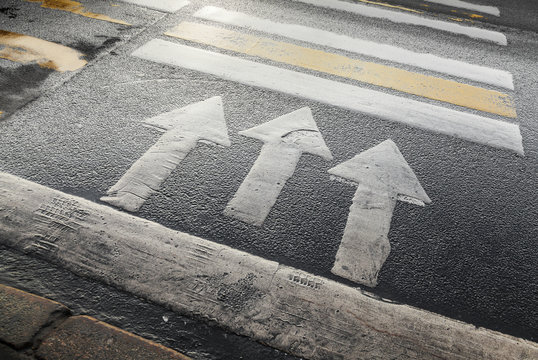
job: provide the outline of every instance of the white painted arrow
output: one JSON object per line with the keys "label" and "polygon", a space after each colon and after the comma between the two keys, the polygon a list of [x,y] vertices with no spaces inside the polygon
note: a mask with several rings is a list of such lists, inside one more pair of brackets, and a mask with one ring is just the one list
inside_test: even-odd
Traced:
{"label": "white painted arrow", "polygon": [[161,137],[142,157],[138,159],[116,184],[107,191],[108,196],[100,198],[101,200],[129,211],[137,211],[152,193],[158,190],[162,183],[196,145],[198,141],[208,141],[223,146],[230,146],[222,105],[222,99],[218,96],[185,107],[161,114],[144,122],[166,131]]}
{"label": "white painted arrow", "polygon": [[423,206],[431,201],[394,142],[389,139],[378,145],[357,155],[353,158],[330,169],[329,173],[358,184],[358,188],[354,196],[341,244],[337,253],[332,273],[362,284],[372,287],[376,286],[378,274],[390,251],[390,244],[387,236],[390,229],[391,218],[397,200],[404,201]]}
{"label": "white painted arrow", "polygon": [[260,155],[236,193],[223,212],[227,215],[257,226],[261,226],[270,211],[286,182],[293,174],[302,153],[308,153],[319,156],[327,160],[332,160],[332,155],[325,143],[308,107],[305,107],[253,128],[238,133],[242,135],[260,140],[264,142]]}

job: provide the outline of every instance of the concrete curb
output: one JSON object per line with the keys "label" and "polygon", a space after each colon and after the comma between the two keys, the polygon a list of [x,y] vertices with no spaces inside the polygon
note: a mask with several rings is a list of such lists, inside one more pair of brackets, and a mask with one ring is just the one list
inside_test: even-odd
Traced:
{"label": "concrete curb", "polygon": [[0,172],[0,243],[58,264],[80,275],[86,275],[160,304],[180,313],[212,320],[229,330],[293,354],[313,360],[400,359],[538,359],[538,344],[467,324],[406,305],[398,305],[376,299],[366,292],[209,241],[169,229],[161,225]]}
{"label": "concrete curb", "polygon": [[69,360],[73,359],[116,360],[145,360],[149,359],[162,360],[188,360],[191,359],[173,350],[88,316],[72,316],[71,311],[63,305],[54,301],[4,285],[0,284],[0,358],[4,360],[31,360],[37,358],[41,360]]}

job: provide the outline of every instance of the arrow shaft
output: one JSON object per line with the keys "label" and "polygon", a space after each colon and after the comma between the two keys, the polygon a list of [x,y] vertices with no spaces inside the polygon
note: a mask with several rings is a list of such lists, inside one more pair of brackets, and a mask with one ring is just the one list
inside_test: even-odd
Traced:
{"label": "arrow shaft", "polygon": [[396,202],[395,198],[391,196],[387,190],[375,190],[360,184],[354,196],[341,244],[338,250],[332,272],[337,275],[368,286],[376,286],[378,273],[390,252],[390,244],[387,236],[389,231],[393,212]]}
{"label": "arrow shaft", "polygon": [[198,140],[196,136],[184,136],[180,134],[181,129],[172,129],[165,133],[143,156],[139,158],[121,178],[118,182],[107,191],[108,197],[101,198],[104,201],[130,211],[137,211],[151,194],[158,190],[163,182],[195,146]]}
{"label": "arrow shaft", "polygon": [[274,144],[268,143],[263,146],[260,154],[249,173],[224,211],[225,214],[251,224],[261,226],[277,199],[286,182],[293,174],[303,151],[294,146],[282,143]]}

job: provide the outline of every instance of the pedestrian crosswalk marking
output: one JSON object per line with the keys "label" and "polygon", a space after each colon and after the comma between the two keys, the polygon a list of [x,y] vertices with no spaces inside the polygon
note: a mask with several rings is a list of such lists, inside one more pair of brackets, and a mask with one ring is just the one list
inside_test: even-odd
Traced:
{"label": "pedestrian crosswalk marking", "polygon": [[475,11],[500,17],[500,11],[496,6],[481,5],[470,3],[465,1],[457,0],[425,0],[425,1],[438,4]]}
{"label": "pedestrian crosswalk marking", "polygon": [[458,77],[513,90],[513,83],[512,74],[506,71],[473,64],[429,54],[415,52],[399,47],[368,41],[310,27],[294,24],[281,23],[238,12],[230,11],[218,7],[206,6],[193,15],[198,18],[241,27],[267,33],[286,37],[292,39],[330,47],[393,62]]}
{"label": "pedestrian crosswalk marking", "polygon": [[2,58],[22,63],[36,63],[43,67],[48,68],[62,72],[67,71],[74,71],[84,66],[88,61],[81,59],[84,54],[65,46],[23,34],[0,30],[0,45],[4,46],[0,51],[0,58]]}
{"label": "pedestrian crosswalk marking", "polygon": [[364,3],[382,6],[397,9],[412,12],[420,14],[424,12],[422,11],[413,9],[398,5],[394,5],[382,2],[367,0],[356,0]]}
{"label": "pedestrian crosswalk marking", "polygon": [[361,4],[347,2],[336,0],[292,0],[294,1],[308,4],[320,7],[353,13],[362,16],[388,20],[392,22],[428,27],[434,29],[461,35],[467,36],[471,38],[492,42],[501,45],[507,45],[507,40],[505,35],[499,32],[476,27],[464,26],[459,24],[433,19],[411,14],[373,7]]}
{"label": "pedestrian crosswalk marking", "polygon": [[461,106],[509,117],[516,117],[516,112],[510,95],[469,85],[412,72],[379,64],[352,59],[344,56],[273,40],[240,33],[233,31],[197,23],[183,22],[167,33],[167,35],[259,57],[355,80]]}
{"label": "pedestrian crosswalk marking", "polygon": [[468,113],[454,110],[384,93],[268,65],[158,39],[154,39],[134,51],[132,55],[142,59],[202,72],[220,77],[220,78],[284,93],[355,111],[385,120],[392,121],[497,148],[509,150],[524,155],[521,134],[518,125]]}
{"label": "pedestrian crosswalk marking", "polygon": [[27,0],[25,1],[37,3],[42,3],[41,7],[46,8],[57,10],[66,11],[79,15],[86,17],[124,25],[131,25],[124,21],[112,18],[106,15],[102,14],[95,13],[87,11],[83,5],[79,2],[71,0]]}
{"label": "pedestrian crosswalk marking", "polygon": [[190,4],[190,2],[185,0],[125,0],[121,0],[124,2],[131,3],[137,5],[164,12],[173,13]]}

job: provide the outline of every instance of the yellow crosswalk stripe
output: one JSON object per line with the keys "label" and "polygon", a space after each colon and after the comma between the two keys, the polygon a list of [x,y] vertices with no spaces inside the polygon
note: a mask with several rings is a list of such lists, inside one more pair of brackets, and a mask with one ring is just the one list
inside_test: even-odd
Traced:
{"label": "yellow crosswalk stripe", "polygon": [[197,23],[183,22],[171,30],[166,35],[241,53],[322,72],[408,93],[469,108],[514,118],[516,114],[512,97],[508,94],[496,91],[400,69],[380,64],[353,59],[337,54],[331,53],[265,38],[244,34],[229,30]]}
{"label": "yellow crosswalk stripe", "polygon": [[2,58],[22,63],[36,63],[41,66],[59,71],[74,71],[84,66],[88,62],[80,58],[85,55],[84,54],[65,46],[23,34],[0,30],[0,45],[4,46],[0,51],[0,58]]}
{"label": "yellow crosswalk stripe", "polygon": [[57,10],[66,11],[79,15],[86,17],[105,21],[125,25],[130,25],[130,24],[121,20],[115,19],[110,17],[106,15],[95,13],[87,11],[81,3],[76,1],[70,0],[25,0],[29,2],[42,3],[41,7],[46,8]]}

